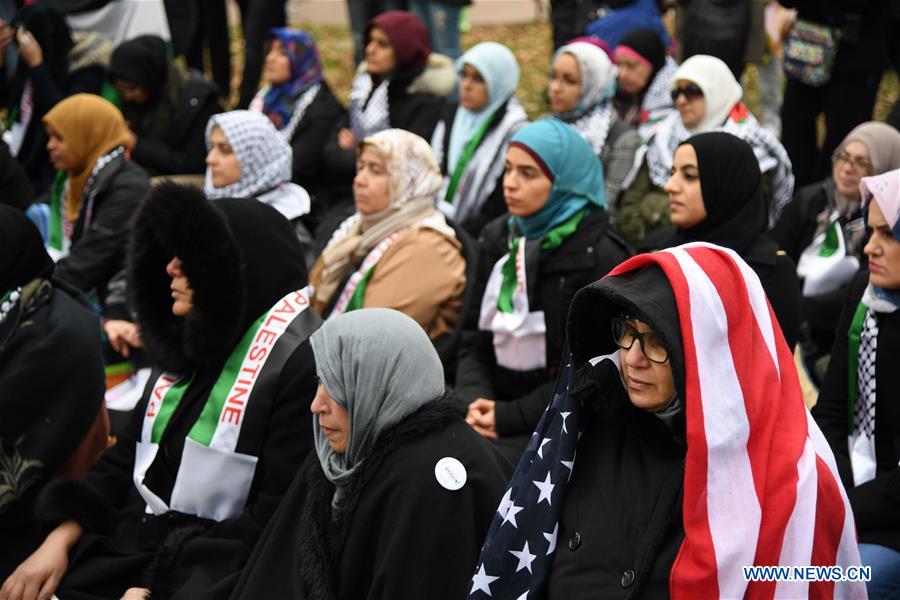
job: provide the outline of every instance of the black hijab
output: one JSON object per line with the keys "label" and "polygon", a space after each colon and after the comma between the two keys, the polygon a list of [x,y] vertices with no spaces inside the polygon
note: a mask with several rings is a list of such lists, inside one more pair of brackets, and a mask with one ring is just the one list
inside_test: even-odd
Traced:
{"label": "black hijab", "polygon": [[627,46],[636,52],[642,57],[652,64],[653,69],[645,87],[639,94],[643,94],[652,82],[655,76],[665,64],[666,53],[664,45],[658,33],[654,30],[639,28],[631,31],[620,40],[619,46]]}
{"label": "black hijab", "polygon": [[169,62],[165,43],[162,38],[152,35],[142,35],[124,42],[114,49],[111,57],[109,69],[109,77],[114,80],[119,79],[140,86],[146,90],[152,103],[166,84],[168,74],[168,66]]}
{"label": "black hijab", "polygon": [[745,254],[754,247],[767,228],[768,212],[758,161],[750,145],[734,135],[723,132],[709,132],[692,136],[680,145],[690,144],[696,152],[702,194],[707,216],[706,220],[691,228],[677,230],[678,243],[704,241],[730,248],[746,259]]}
{"label": "black hijab", "polygon": [[5,204],[23,210],[30,204],[33,198],[33,191],[26,172],[20,163],[10,154],[8,146],[0,141],[0,203]]}
{"label": "black hijab", "polygon": [[48,278],[53,271],[54,265],[47,253],[41,236],[37,228],[20,210],[0,204],[0,239],[2,246],[0,253],[0,296],[15,288],[26,284],[36,278]]}

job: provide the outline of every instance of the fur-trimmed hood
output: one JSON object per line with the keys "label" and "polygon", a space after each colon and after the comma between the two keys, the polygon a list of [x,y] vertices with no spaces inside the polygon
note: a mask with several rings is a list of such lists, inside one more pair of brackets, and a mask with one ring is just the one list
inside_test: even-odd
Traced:
{"label": "fur-trimmed hood", "polygon": [[[208,200],[200,190],[166,182],[155,187],[140,208],[135,222],[130,253],[129,288],[133,294],[138,323],[147,351],[155,364],[167,370],[185,372],[199,366],[222,363],[249,325],[287,292],[305,287],[307,279],[302,250],[289,222],[274,209],[254,199],[228,199]],[[194,293],[192,311],[185,319],[172,315],[171,278],[166,272],[166,266],[176,255],[182,262],[182,268]]]}
{"label": "fur-trimmed hood", "polygon": [[[424,69],[416,76],[412,80],[406,88],[406,93],[410,94],[421,93],[427,94],[442,98],[448,97],[456,87],[457,81],[457,75],[452,59],[444,55],[432,53],[428,56]],[[366,73],[368,69],[366,61],[362,61],[358,67],[357,74]],[[403,82],[406,78],[397,80]]]}

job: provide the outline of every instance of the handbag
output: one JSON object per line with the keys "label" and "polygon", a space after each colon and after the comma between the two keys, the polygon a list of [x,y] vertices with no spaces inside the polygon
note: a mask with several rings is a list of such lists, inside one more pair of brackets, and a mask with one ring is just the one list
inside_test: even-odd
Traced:
{"label": "handbag", "polygon": [[787,76],[802,83],[815,87],[823,86],[830,80],[835,56],[837,52],[839,37],[839,32],[834,28],[798,18],[785,40],[783,68]]}

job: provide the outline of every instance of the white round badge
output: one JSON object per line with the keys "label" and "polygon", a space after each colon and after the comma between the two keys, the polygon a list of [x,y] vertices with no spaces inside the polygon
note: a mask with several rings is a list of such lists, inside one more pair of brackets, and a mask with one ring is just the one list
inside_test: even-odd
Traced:
{"label": "white round badge", "polygon": [[464,465],[458,459],[451,457],[444,457],[437,462],[435,466],[435,476],[439,484],[447,490],[454,491],[461,489],[465,485],[467,478],[467,473]]}

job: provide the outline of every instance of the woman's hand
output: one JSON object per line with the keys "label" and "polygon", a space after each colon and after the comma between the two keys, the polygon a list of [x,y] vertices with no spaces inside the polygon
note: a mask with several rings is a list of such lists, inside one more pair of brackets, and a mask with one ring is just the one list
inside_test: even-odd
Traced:
{"label": "woman's hand", "polygon": [[20,26],[16,34],[16,39],[18,43],[20,56],[29,68],[33,68],[39,66],[43,61],[43,54],[41,46],[31,33],[26,30],[24,26]]}
{"label": "woman's hand", "polygon": [[130,348],[143,348],[143,343],[137,325],[129,321],[110,319],[105,321],[103,326],[111,347],[124,358],[129,358]]}
{"label": "woman's hand", "polygon": [[56,590],[68,566],[68,552],[81,536],[84,530],[74,521],[66,521],[51,532],[37,550],[22,563],[16,569],[7,579],[0,590],[0,600],[49,600]]}
{"label": "woman's hand", "polygon": [[356,137],[352,130],[347,128],[341,128],[338,133],[338,144],[340,148],[346,150],[355,148],[356,144]]}
{"label": "woman's hand", "polygon": [[493,440],[499,439],[496,430],[495,401],[482,398],[478,398],[468,406],[466,418],[467,423],[477,432],[484,437]]}
{"label": "woman's hand", "polygon": [[120,600],[146,600],[150,593],[150,590],[146,588],[129,588],[125,593]]}

